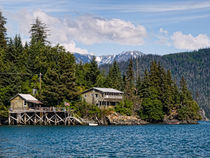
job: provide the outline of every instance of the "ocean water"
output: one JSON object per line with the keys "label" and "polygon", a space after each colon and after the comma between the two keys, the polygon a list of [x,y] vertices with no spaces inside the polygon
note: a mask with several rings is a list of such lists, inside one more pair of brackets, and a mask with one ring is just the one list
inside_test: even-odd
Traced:
{"label": "ocean water", "polygon": [[133,126],[99,126],[95,127],[83,126],[0,126],[0,157],[75,157],[150,157],[168,157],[210,157],[210,122],[201,122],[197,125],[155,125]]}

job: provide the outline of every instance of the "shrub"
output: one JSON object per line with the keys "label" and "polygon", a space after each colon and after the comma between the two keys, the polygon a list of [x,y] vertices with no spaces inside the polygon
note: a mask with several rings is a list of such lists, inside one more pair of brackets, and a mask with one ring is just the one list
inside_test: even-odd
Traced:
{"label": "shrub", "polygon": [[115,111],[123,115],[128,115],[128,116],[132,115],[133,105],[133,103],[129,100],[124,100],[122,101],[115,106]]}

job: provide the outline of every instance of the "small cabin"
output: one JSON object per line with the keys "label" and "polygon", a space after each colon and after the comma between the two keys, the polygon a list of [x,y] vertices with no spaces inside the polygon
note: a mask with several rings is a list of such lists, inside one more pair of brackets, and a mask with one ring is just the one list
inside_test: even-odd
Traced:
{"label": "small cabin", "polygon": [[33,109],[41,107],[41,105],[42,103],[37,99],[31,95],[29,94],[18,94],[16,95],[10,99],[10,104],[11,110],[15,110],[28,109]]}
{"label": "small cabin", "polygon": [[87,103],[95,105],[100,107],[101,106],[114,106],[118,103],[123,99],[123,95],[124,93],[118,90],[111,88],[102,88],[94,87],[92,88],[87,90],[83,92],[82,93],[82,99],[86,101]]}

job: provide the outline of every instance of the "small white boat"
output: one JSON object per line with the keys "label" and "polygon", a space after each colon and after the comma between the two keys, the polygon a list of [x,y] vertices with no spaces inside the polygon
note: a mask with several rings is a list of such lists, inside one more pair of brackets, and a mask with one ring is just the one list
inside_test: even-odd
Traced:
{"label": "small white boat", "polygon": [[89,123],[89,126],[98,126],[98,124],[96,123]]}

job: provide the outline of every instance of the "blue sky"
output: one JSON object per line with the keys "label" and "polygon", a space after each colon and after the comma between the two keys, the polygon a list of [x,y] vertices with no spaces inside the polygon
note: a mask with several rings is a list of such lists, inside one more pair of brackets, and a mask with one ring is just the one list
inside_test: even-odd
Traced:
{"label": "blue sky", "polygon": [[117,54],[123,51],[132,50],[138,50],[148,54],[157,54],[161,55],[178,52],[196,50],[196,49],[210,47],[210,0],[167,0],[118,0],[35,0],[0,0],[0,9],[7,20],[8,36],[12,37],[16,34],[20,34],[24,41],[29,41],[29,36],[30,24],[34,23],[34,18],[38,17],[47,25],[50,31],[49,41],[55,46],[58,42],[71,52],[88,53],[99,55]]}

